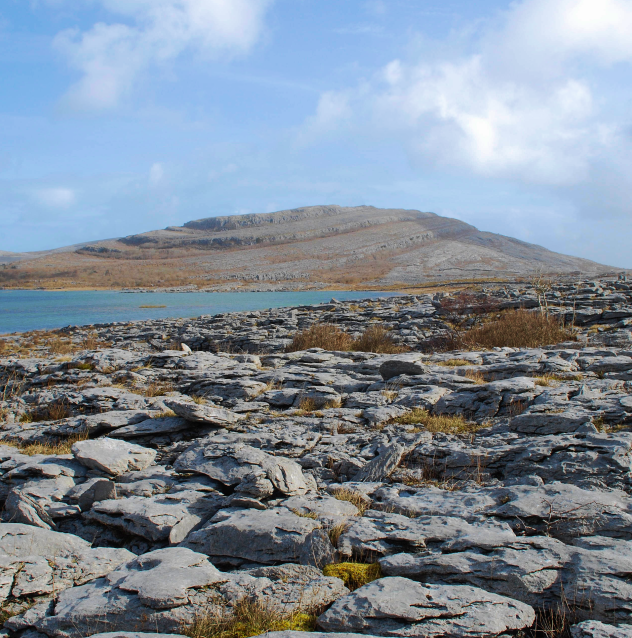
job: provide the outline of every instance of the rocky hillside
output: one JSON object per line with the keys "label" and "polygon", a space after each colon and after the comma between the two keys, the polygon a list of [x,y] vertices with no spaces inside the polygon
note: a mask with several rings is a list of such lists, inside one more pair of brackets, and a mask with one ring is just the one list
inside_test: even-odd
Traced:
{"label": "rocky hillside", "polygon": [[[89,326],[46,335],[16,335],[2,340],[4,349],[21,355],[0,357],[0,497],[4,504],[0,526],[0,571],[3,635],[12,638],[82,638],[108,632],[108,638],[144,635],[243,636],[283,629],[318,630],[314,637],[525,638],[611,638],[632,636],[632,287],[629,283],[585,281],[578,287],[557,286],[546,294],[550,313],[575,318],[578,340],[542,347],[423,353],[425,343],[449,331],[457,297],[437,294],[330,304],[173,321]],[[284,352],[293,334],[316,323],[332,322],[354,334],[372,323],[390,327],[397,341],[411,348],[406,354],[312,350]],[[499,307],[538,306],[537,289],[508,287],[487,293]],[[482,317],[463,303],[458,308],[462,325],[475,325]],[[64,339],[75,352],[62,358],[50,352]],[[272,638],[299,638],[305,634],[290,631]]]}
{"label": "rocky hillside", "polygon": [[370,207],[315,206],[275,213],[208,218],[189,222],[185,225],[77,247],[70,251],[7,256],[0,274],[0,284],[7,286],[88,286],[121,287],[195,285],[199,288],[229,290],[244,285],[281,289],[353,285],[391,286],[460,279],[510,279],[535,273],[580,273],[594,275],[613,269],[584,259],[561,255],[532,244],[477,229],[460,221],[414,210],[382,209]]}

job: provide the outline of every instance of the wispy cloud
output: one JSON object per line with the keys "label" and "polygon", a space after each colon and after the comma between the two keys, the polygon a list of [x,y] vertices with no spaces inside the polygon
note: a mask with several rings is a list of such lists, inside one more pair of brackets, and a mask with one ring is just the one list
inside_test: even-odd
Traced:
{"label": "wispy cloud", "polygon": [[247,53],[257,42],[262,32],[266,11],[273,0],[98,0],[106,10],[122,18],[122,22],[98,23],[88,30],[69,29],[58,34],[54,41],[54,47],[66,57],[70,65],[81,73],[81,79],[72,86],[65,97],[66,104],[72,108],[83,110],[113,109],[131,91],[140,75],[152,66],[172,61],[189,48],[213,57]]}
{"label": "wispy cloud", "polygon": [[76,199],[76,194],[73,189],[62,187],[57,187],[53,188],[44,188],[39,190],[34,193],[35,200],[40,204],[48,208],[57,209],[67,209],[75,203]]}
{"label": "wispy cloud", "polygon": [[[629,214],[631,162],[627,120],[620,115],[621,111],[603,99],[593,78],[603,69],[617,63],[632,63],[632,4],[631,0],[524,0],[511,6],[495,28],[476,32],[470,55],[419,61],[394,60],[358,87],[323,93],[315,114],[306,120],[301,140],[309,139],[309,132],[348,129],[363,135],[385,134],[402,140],[415,161],[469,172],[482,177],[508,179],[566,190],[567,195],[581,183],[583,189],[603,195],[604,188],[616,190],[618,202],[610,208]],[[611,178],[606,181],[594,177],[606,174]]]}

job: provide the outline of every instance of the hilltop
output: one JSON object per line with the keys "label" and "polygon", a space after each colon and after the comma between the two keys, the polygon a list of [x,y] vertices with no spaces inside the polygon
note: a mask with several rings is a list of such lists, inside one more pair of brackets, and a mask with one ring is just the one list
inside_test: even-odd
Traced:
{"label": "hilltop", "polygon": [[479,230],[461,221],[418,210],[381,209],[370,206],[344,207],[331,205],[307,207],[267,214],[237,215],[199,219],[177,227],[35,253],[0,253],[0,284],[6,287],[85,288],[160,287],[193,285],[207,289],[235,289],[243,285],[279,289],[348,286],[396,287],[443,281],[470,279],[513,279],[538,273],[599,275],[615,269],[584,259],[564,255],[512,238]]}

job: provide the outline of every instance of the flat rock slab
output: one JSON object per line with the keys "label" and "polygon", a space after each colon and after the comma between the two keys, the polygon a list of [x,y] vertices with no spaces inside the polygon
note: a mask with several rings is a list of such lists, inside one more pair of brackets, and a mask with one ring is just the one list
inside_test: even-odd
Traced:
{"label": "flat rock slab", "polygon": [[422,552],[440,549],[446,552],[475,548],[485,551],[510,544],[518,540],[508,524],[489,521],[470,523],[458,517],[436,516],[424,516],[412,519],[405,516],[369,510],[362,518],[351,519],[345,532],[341,535],[338,545],[339,552],[344,556],[359,558],[378,557],[403,551]]}
{"label": "flat rock slab", "polygon": [[143,470],[153,463],[156,456],[156,451],[148,448],[109,438],[101,438],[101,439],[82,441],[73,444],[72,453],[79,462],[88,468],[100,471],[110,475],[115,476],[134,470]]}
{"label": "flat rock slab", "polygon": [[273,456],[260,449],[244,443],[240,434],[222,433],[207,437],[195,443],[179,456],[174,464],[176,470],[184,472],[194,472],[206,475],[228,486],[237,486],[248,480],[252,487],[243,486],[240,491],[247,491],[253,496],[270,496],[275,488],[288,496],[306,493],[308,487],[300,465],[294,461],[280,456]]}
{"label": "flat rock slab", "polygon": [[147,436],[159,436],[178,432],[186,430],[191,427],[191,423],[182,417],[161,417],[153,419],[147,419],[135,424],[131,424],[114,431],[109,436],[124,439]]}
{"label": "flat rock slab", "polygon": [[244,415],[235,413],[223,408],[189,402],[173,400],[165,400],[163,403],[177,415],[191,422],[205,424],[224,426],[234,424],[245,418]]}
{"label": "flat rock slab", "polygon": [[251,562],[265,564],[284,562],[321,566],[334,561],[335,551],[326,533],[319,522],[310,518],[301,517],[284,508],[275,508],[261,511],[252,509],[245,510],[231,509],[221,510],[203,527],[191,533],[181,545],[208,555],[215,562]]}
{"label": "flat rock slab", "polygon": [[602,535],[632,540],[632,499],[623,490],[589,490],[568,483],[554,482],[544,485],[519,485],[504,487],[470,487],[464,490],[447,491],[430,486],[418,488],[397,485],[380,488],[373,495],[373,508],[415,517],[442,514],[459,517],[471,521],[483,518],[492,518],[506,522],[517,532],[539,533],[557,538],[569,543],[575,538],[596,533]]}
{"label": "flat rock slab", "polygon": [[172,493],[158,494],[150,497],[130,496],[124,499],[100,501],[94,505],[90,511],[85,514],[86,519],[98,522],[153,541],[169,540],[173,544],[182,541],[193,528],[209,518],[226,504],[227,498],[220,494],[209,494],[191,490],[187,490]]}
{"label": "flat rock slab", "polygon": [[476,638],[496,636],[508,632],[530,627],[535,619],[535,612],[530,606],[508,598],[489,593],[477,587],[429,585],[424,586],[404,578],[383,578],[366,585],[334,603],[332,607],[318,618],[317,625],[329,632],[348,630],[360,633],[388,636],[411,636],[427,638]]}
{"label": "flat rock slab", "polygon": [[632,626],[626,625],[617,625],[619,626],[608,625],[598,621],[591,620],[580,623],[571,627],[570,630],[572,638],[632,638]]}
{"label": "flat rock slab", "polygon": [[34,619],[30,626],[52,638],[83,638],[103,629],[116,632],[143,632],[175,634],[184,626],[190,625],[201,613],[211,615],[229,612],[236,602],[245,598],[260,600],[283,613],[290,613],[303,609],[306,603],[321,607],[328,605],[349,592],[338,578],[325,577],[317,570],[296,565],[286,565],[258,570],[258,577],[247,572],[220,573],[205,556],[182,547],[154,551],[129,561],[113,572],[110,578],[99,578],[85,585],[61,592],[52,608],[45,615]]}
{"label": "flat rock slab", "polygon": [[556,608],[564,601],[572,598],[575,618],[627,623],[632,615],[632,587],[627,574],[632,572],[632,542],[596,536],[575,540],[573,545],[567,545],[553,538],[537,537],[522,537],[515,543],[487,551],[471,550],[441,553],[394,554],[379,560],[383,573],[389,576],[403,576],[426,583],[472,585],[540,607]]}
{"label": "flat rock slab", "polygon": [[133,557],[132,553],[124,549],[104,548],[91,548],[90,543],[70,534],[66,534],[27,525],[8,523],[0,525],[0,600],[4,601],[10,596],[15,598],[44,595],[82,584],[105,575]]}
{"label": "flat rock slab", "polygon": [[154,633],[132,632],[120,631],[122,632],[110,632],[94,634],[89,638],[187,638],[186,636],[179,634],[164,634]]}
{"label": "flat rock slab", "polygon": [[[338,633],[309,632],[309,638],[377,638],[366,634],[342,633]],[[275,632],[267,632],[254,638],[263,638],[264,636],[267,638],[305,638],[305,632],[290,630],[285,631]]]}

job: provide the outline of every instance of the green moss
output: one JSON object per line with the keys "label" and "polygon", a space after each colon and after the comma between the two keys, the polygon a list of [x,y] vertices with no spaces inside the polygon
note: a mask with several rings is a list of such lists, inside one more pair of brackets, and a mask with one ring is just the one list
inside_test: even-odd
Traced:
{"label": "green moss", "polygon": [[326,565],[323,570],[323,575],[340,578],[351,591],[353,591],[369,583],[382,577],[381,569],[379,563],[357,563],[345,562]]}

